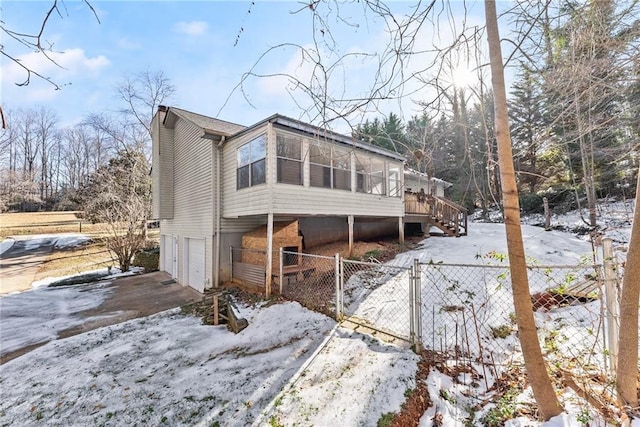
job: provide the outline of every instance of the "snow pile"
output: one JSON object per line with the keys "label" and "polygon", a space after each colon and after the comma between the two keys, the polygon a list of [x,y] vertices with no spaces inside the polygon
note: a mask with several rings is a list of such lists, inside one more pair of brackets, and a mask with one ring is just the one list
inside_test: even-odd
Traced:
{"label": "snow pile", "polygon": [[12,247],[15,241],[13,238],[7,238],[1,241],[0,242],[0,256]]}

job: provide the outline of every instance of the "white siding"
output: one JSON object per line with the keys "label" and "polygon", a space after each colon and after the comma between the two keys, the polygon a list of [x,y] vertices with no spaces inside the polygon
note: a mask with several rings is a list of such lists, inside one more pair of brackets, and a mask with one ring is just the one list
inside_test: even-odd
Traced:
{"label": "white siding", "polygon": [[174,157],[175,161],[174,172],[174,219],[161,220],[161,233],[178,236],[178,271],[176,275],[178,281],[184,285],[188,275],[184,264],[185,256],[185,238],[201,238],[205,239],[205,286],[209,287],[213,280],[213,242],[214,206],[215,200],[213,182],[213,168],[215,164],[215,155],[214,142],[201,138],[202,129],[183,119],[178,119],[175,124],[174,133]]}
{"label": "white siding", "polygon": [[161,123],[165,113],[159,112],[154,117],[152,124],[152,213],[153,219],[168,219],[173,218],[174,198],[174,146],[173,141],[174,133],[173,129],[168,129]]}

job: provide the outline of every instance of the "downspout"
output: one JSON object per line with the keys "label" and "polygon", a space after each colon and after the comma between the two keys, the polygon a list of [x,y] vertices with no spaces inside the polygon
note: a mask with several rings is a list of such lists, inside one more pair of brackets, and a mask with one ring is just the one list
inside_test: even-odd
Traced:
{"label": "downspout", "polygon": [[214,288],[219,287],[220,275],[220,259],[221,253],[220,248],[221,238],[220,240],[221,220],[221,162],[220,158],[222,153],[221,148],[226,139],[227,138],[223,135],[218,143],[216,147],[217,151],[216,162],[217,173],[216,184],[216,216],[215,231],[216,235],[215,244],[215,250],[216,254],[214,260]]}

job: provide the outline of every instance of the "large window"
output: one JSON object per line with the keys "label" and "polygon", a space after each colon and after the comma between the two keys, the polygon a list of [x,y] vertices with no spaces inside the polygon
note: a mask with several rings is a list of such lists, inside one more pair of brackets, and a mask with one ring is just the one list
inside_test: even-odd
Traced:
{"label": "large window", "polygon": [[356,191],[366,193],[380,195],[385,195],[385,164],[383,160],[364,155],[358,154],[356,157],[356,183],[357,181]]}
{"label": "large window", "polygon": [[351,189],[351,175],[350,154],[348,150],[337,147],[327,144],[317,142],[310,145],[310,185],[314,187],[319,187],[349,190]]}
{"label": "large window", "polygon": [[302,185],[303,181],[302,140],[298,138],[286,135],[278,134],[276,138],[277,152],[277,182],[289,184]]}
{"label": "large window", "polygon": [[265,168],[266,146],[266,136],[263,134],[240,147],[237,151],[237,189],[240,189],[260,184],[265,183],[266,173]]}

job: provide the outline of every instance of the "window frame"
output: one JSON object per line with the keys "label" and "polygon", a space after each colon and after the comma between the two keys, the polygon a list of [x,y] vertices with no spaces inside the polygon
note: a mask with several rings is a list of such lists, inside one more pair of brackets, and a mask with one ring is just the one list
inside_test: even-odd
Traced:
{"label": "window frame", "polygon": [[[267,138],[266,133],[263,133],[245,143],[236,149],[236,191],[266,183],[266,167],[267,145]],[[244,170],[247,170],[248,176],[244,177]],[[258,168],[261,168],[262,172],[258,175]],[[246,148],[247,154],[241,154]],[[241,184],[241,178],[243,181]]]}
{"label": "window frame", "polygon": [[[275,134],[276,136],[276,182],[279,184],[300,185],[300,186],[304,185],[304,164],[303,141],[300,136],[295,136],[285,133],[277,131]],[[287,182],[281,173],[285,170],[280,166],[283,164],[293,164],[293,162],[298,163],[299,173],[299,182]],[[298,158],[292,157],[285,154],[281,155],[279,149],[281,141],[283,144],[288,143],[298,144]]]}

